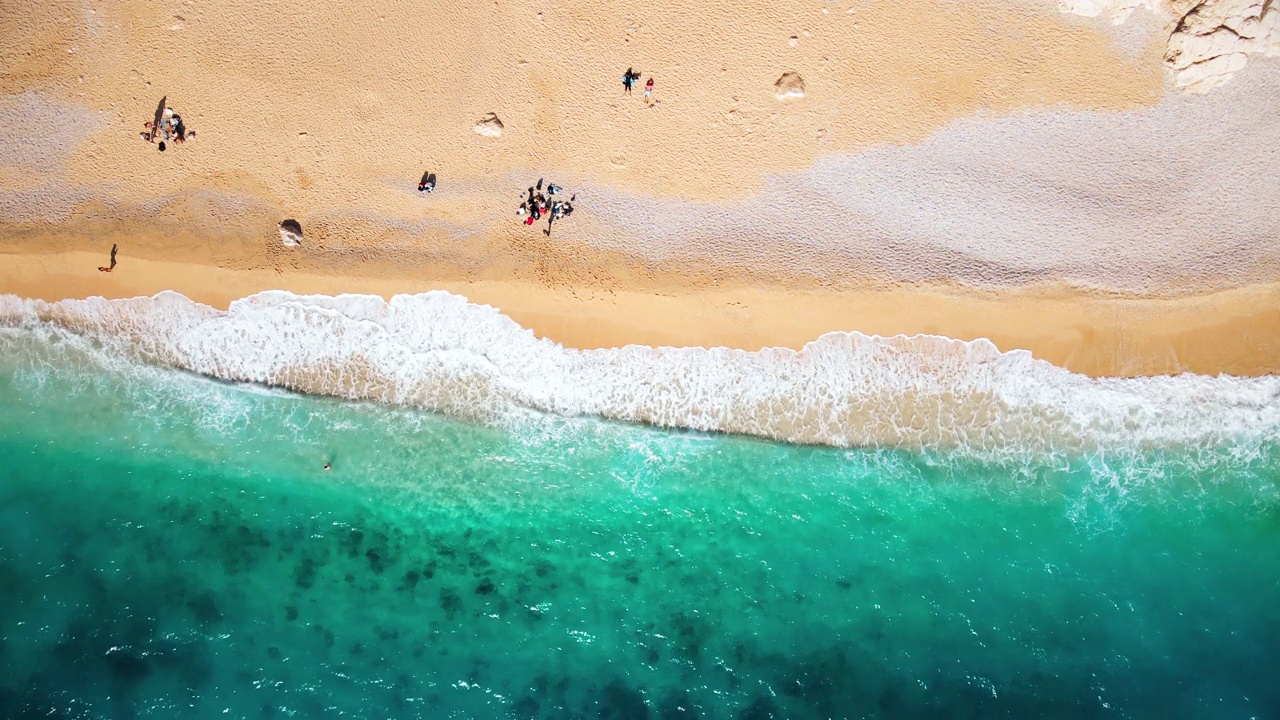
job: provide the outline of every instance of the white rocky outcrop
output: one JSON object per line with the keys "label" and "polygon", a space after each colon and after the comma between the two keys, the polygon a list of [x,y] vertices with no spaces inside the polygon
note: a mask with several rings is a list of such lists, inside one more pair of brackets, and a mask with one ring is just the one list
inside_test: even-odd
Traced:
{"label": "white rocky outcrop", "polygon": [[788,72],[781,75],[779,79],[775,82],[775,96],[779,101],[791,100],[803,98],[805,95],[805,87],[802,77],[796,73]]}
{"label": "white rocky outcrop", "polygon": [[474,127],[474,131],[478,134],[485,137],[500,137],[504,129],[504,125],[500,119],[493,113],[488,113],[479,120]]}
{"label": "white rocky outcrop", "polygon": [[1227,81],[1247,64],[1251,55],[1280,57],[1280,4],[1272,0],[1058,0],[1062,11],[1093,17],[1104,15],[1116,24],[1123,23],[1139,7],[1149,9],[1165,22],[1169,33],[1165,61],[1174,75],[1175,84],[1190,93],[1203,93]]}

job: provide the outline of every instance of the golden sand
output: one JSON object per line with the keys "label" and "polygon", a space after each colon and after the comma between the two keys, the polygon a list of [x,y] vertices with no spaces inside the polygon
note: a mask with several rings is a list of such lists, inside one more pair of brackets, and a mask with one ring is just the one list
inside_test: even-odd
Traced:
{"label": "golden sand", "polygon": [[721,287],[649,284],[642,289],[577,282],[560,284],[536,279],[463,279],[458,276],[418,277],[386,270],[372,276],[335,275],[278,265],[235,270],[197,263],[124,257],[111,274],[95,269],[107,260],[104,253],[66,252],[9,255],[0,269],[0,287],[22,296],[51,300],[97,296],[117,298],[151,295],[171,288],[201,302],[225,309],[235,299],[263,290],[283,289],[302,294],[362,293],[383,296],[443,289],[466,297],[472,302],[495,306],[537,334],[578,349],[628,345],[721,346],[753,350],[773,346],[797,348],[827,332],[853,329],[880,336],[928,334],[967,340],[987,337],[1003,350],[1022,349],[1065,368],[1094,376],[1139,376],[1187,372],[1249,376],[1275,373],[1280,355],[1280,284],[1250,287],[1201,296],[1164,300],[1087,295],[1068,287],[1034,287],[996,294],[955,287],[898,286],[869,289],[798,289],[783,283],[728,283]]}
{"label": "golden sand", "polygon": [[[1201,296],[1155,300],[1049,285],[996,292],[948,285],[896,285],[874,277],[827,279],[697,263],[663,264],[524,231],[509,215],[531,169],[654,196],[713,202],[749,196],[770,173],[804,170],[823,155],[920,140],[957,118],[1044,106],[1126,111],[1155,104],[1164,92],[1158,49],[1128,56],[1097,28],[1034,3],[946,1],[779,3],[768,0],[683,2],[239,3],[161,4],[118,0],[106,3],[11,4],[0,11],[0,96],[30,92],[100,112],[98,130],[66,153],[62,168],[0,167],[2,189],[94,188],[95,198],[77,202],[67,216],[0,224],[0,291],[44,299],[151,294],[169,288],[216,307],[261,289],[383,295],[444,289],[496,307],[536,332],[576,348],[639,344],[797,347],[832,330],[992,339],[1002,349],[1023,348],[1067,368],[1099,376],[1181,372],[1261,374],[1280,368],[1280,289],[1268,284]],[[199,138],[161,155],[136,137],[165,94]],[[623,96],[619,77],[629,65],[656,79],[655,104]],[[302,249],[281,248],[275,222],[298,217],[307,233]],[[452,189],[426,201],[407,189],[428,168]],[[785,71],[803,77],[804,98],[779,101],[773,85]],[[499,137],[478,134],[473,126],[491,112],[504,123]],[[113,241],[121,244],[121,265],[111,274],[98,272]],[[452,228],[467,228],[468,242],[457,242]]]}
{"label": "golden sand", "polygon": [[[80,183],[147,177],[119,188],[121,200],[154,198],[157,187],[208,186],[260,195],[303,214],[316,208],[364,208],[414,215],[423,212],[386,187],[386,178],[416,178],[429,165],[451,180],[499,176],[514,169],[544,168],[655,193],[697,198],[742,197],[767,173],[807,168],[818,155],[880,143],[916,141],[956,117],[1062,103],[1081,108],[1128,109],[1157,101],[1164,83],[1158,57],[1128,59],[1105,35],[1050,10],[998,2],[780,3],[767,0],[621,3],[588,1],[487,3],[219,2],[196,4],[109,2],[89,10],[64,2],[59,23],[41,3],[6,7],[0,32],[19,41],[6,52],[0,94],[36,88],[110,112],[112,128],[75,151],[67,178]],[[166,93],[198,135],[197,145],[162,163],[140,150],[137,133]],[[622,95],[620,76],[630,65],[657,79],[654,107]],[[807,88],[804,101],[782,104],[774,97],[773,85],[783,72],[799,72]],[[472,128],[487,112],[496,114],[506,126],[500,138],[480,137]]]}

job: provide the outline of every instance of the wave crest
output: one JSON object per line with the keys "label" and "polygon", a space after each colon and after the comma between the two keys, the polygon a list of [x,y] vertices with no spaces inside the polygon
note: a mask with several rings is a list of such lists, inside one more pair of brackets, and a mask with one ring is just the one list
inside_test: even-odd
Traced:
{"label": "wave crest", "polygon": [[416,407],[486,421],[511,420],[533,411],[570,416],[590,416],[669,427],[746,434],[784,441],[846,446],[961,447],[982,454],[1019,450],[1075,452],[1221,442],[1255,446],[1280,434],[1280,379],[1183,376],[1134,379],[1092,379],[1032,358],[1027,351],[1002,352],[986,339],[967,342],[931,336],[885,338],[840,332],[826,334],[797,351],[775,347],[753,352],[723,348],[630,346],[603,350],[574,350],[537,337],[495,309],[443,291],[393,297],[389,303],[374,295],[304,296],[271,290],[235,301],[225,313],[169,291],[151,298],[67,300],[52,303],[0,295],[0,324],[30,330],[75,334],[116,353],[225,380],[258,383],[309,393]]}

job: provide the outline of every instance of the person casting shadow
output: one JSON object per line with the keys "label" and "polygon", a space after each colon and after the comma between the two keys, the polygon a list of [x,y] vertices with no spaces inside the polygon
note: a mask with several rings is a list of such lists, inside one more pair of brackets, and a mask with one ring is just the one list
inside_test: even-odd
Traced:
{"label": "person casting shadow", "polygon": [[110,254],[110,265],[106,267],[101,266],[97,267],[100,272],[112,272],[117,263],[117,245],[113,244]]}
{"label": "person casting shadow", "polygon": [[629,67],[622,77],[622,81],[625,94],[630,95],[635,82],[640,78],[641,74]]}

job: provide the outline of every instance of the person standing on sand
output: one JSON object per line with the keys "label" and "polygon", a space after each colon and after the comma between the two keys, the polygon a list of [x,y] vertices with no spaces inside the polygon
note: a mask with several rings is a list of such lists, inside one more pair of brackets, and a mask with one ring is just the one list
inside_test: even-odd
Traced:
{"label": "person standing on sand", "polygon": [[622,80],[625,94],[630,95],[633,86],[635,82],[641,75],[629,67],[627,71],[624,74]]}
{"label": "person standing on sand", "polygon": [[646,104],[651,104],[651,100],[654,84],[654,80],[651,76],[647,81],[644,88],[643,99]]}
{"label": "person standing on sand", "polygon": [[565,208],[568,204],[560,200],[552,203],[548,213],[548,225],[545,233],[549,238],[551,235],[551,231],[554,221],[565,216]]}
{"label": "person standing on sand", "polygon": [[113,244],[110,254],[110,265],[107,267],[99,266],[98,269],[101,272],[112,272],[117,263],[116,254],[117,256],[117,245]]}

